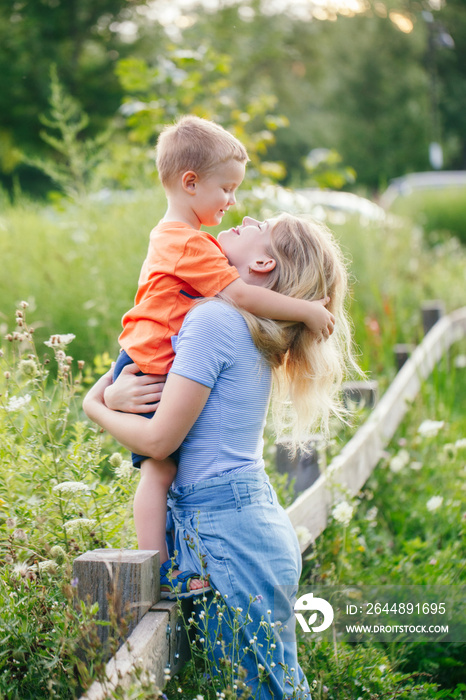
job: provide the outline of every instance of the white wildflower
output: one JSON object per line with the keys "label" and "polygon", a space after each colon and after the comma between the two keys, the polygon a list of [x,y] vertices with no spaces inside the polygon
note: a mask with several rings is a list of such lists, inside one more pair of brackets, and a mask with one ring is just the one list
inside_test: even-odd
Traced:
{"label": "white wildflower", "polygon": [[466,355],[458,355],[455,359],[454,363],[455,367],[461,369],[466,368]]}
{"label": "white wildflower", "polygon": [[22,541],[27,542],[28,538],[26,532],[21,528],[17,528],[13,533],[13,538],[18,541]]}
{"label": "white wildflower", "polygon": [[417,461],[414,461],[409,464],[411,470],[417,471],[421,470],[423,465],[422,463]]}
{"label": "white wildflower", "polygon": [[72,534],[78,531],[82,528],[91,528],[95,526],[97,521],[94,519],[80,518],[70,520],[65,523],[65,529],[68,534]]}
{"label": "white wildflower", "polygon": [[62,495],[67,495],[89,491],[90,489],[89,485],[82,482],[70,481],[66,481],[58,484],[53,487],[53,492],[58,493]]}
{"label": "white wildflower", "polygon": [[366,519],[370,522],[372,522],[376,520],[378,512],[378,510],[377,506],[374,506],[368,510],[366,514]]}
{"label": "white wildflower", "polygon": [[25,394],[24,396],[15,397],[15,396],[11,397],[8,402],[6,406],[6,411],[11,412],[16,411],[20,409],[31,401],[31,394]]}
{"label": "white wildflower", "polygon": [[75,335],[70,333],[66,334],[56,334],[52,335],[48,341],[44,341],[45,345],[52,348],[57,349],[63,348],[75,339]]}
{"label": "white wildflower", "polygon": [[18,368],[21,373],[27,377],[33,378],[37,376],[39,369],[37,364],[34,359],[24,359],[19,362]]}
{"label": "white wildflower", "polygon": [[458,439],[454,444],[456,449],[466,449],[466,438],[460,438],[462,439]]}
{"label": "white wildflower", "polygon": [[435,437],[438,433],[444,426],[444,421],[435,421],[427,419],[422,422],[418,429],[418,433],[423,437]]}
{"label": "white wildflower", "polygon": [[114,470],[115,475],[119,478],[126,478],[130,476],[133,468],[132,463],[128,460],[123,460],[120,465],[116,466]]}
{"label": "white wildflower", "polygon": [[109,461],[110,465],[114,468],[118,467],[122,464],[123,460],[122,456],[120,453],[116,452],[109,457]]}
{"label": "white wildflower", "polygon": [[18,562],[20,563],[16,563],[13,567],[13,573],[16,575],[21,577],[25,577],[29,569],[28,564],[25,562]]}
{"label": "white wildflower", "polygon": [[393,473],[397,473],[401,471],[409,462],[410,456],[407,450],[402,449],[391,459],[389,464],[389,468]]}
{"label": "white wildflower", "polygon": [[66,553],[64,549],[59,545],[55,545],[51,548],[50,552],[50,556],[60,565],[63,564],[66,560]]}
{"label": "white wildflower", "polygon": [[333,518],[337,521],[345,525],[348,525],[352,518],[354,509],[350,504],[345,501],[342,501],[333,508],[332,513]]}
{"label": "white wildflower", "polygon": [[309,530],[306,526],[300,525],[295,526],[295,531],[300,545],[308,544],[313,539],[311,534]]}
{"label": "white wildflower", "polygon": [[46,573],[48,572],[52,573],[56,572],[57,568],[57,563],[53,560],[46,560],[38,563],[38,565],[34,565],[30,567],[30,571],[38,571],[41,573]]}
{"label": "white wildflower", "polygon": [[434,496],[429,499],[429,500],[426,505],[427,509],[431,512],[432,512],[440,508],[444,500],[442,496]]}

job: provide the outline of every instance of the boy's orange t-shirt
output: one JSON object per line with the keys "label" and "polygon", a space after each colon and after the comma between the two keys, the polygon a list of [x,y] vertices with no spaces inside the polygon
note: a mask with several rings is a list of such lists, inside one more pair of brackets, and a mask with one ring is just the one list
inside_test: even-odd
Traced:
{"label": "boy's orange t-shirt", "polygon": [[119,338],[120,345],[144,373],[166,374],[175,358],[170,339],[179,332],[185,316],[197,298],[214,296],[239,277],[239,273],[228,261],[216,239],[206,232],[197,230],[181,222],[159,223],[151,232],[148,253],[141,270],[134,307],[122,317],[123,330]]}

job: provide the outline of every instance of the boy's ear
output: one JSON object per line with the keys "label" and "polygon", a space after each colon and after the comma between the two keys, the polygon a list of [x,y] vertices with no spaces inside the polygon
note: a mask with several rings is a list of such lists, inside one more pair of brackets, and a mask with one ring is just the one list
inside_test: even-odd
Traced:
{"label": "boy's ear", "polygon": [[259,258],[249,265],[249,272],[255,272],[261,274],[265,274],[270,272],[276,267],[276,263],[275,259],[271,258]]}
{"label": "boy's ear", "polygon": [[193,171],[188,171],[183,174],[181,180],[182,184],[182,188],[189,194],[193,195],[196,190],[196,185],[199,180],[198,175]]}

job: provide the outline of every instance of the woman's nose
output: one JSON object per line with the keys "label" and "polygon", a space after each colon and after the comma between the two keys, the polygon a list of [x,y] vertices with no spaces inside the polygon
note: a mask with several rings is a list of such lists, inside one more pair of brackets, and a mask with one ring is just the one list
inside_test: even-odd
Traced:
{"label": "woman's nose", "polygon": [[244,226],[258,224],[259,222],[253,218],[248,216],[247,216],[243,218],[243,224]]}

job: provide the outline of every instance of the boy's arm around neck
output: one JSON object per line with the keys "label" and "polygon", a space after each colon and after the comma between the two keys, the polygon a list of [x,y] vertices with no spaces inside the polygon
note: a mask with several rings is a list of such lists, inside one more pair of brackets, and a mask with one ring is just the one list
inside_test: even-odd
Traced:
{"label": "boy's arm around neck", "polygon": [[334,317],[324,306],[329,302],[329,298],[313,301],[298,299],[281,294],[261,286],[246,283],[241,279],[237,279],[226,287],[222,292],[227,296],[238,306],[249,312],[259,316],[276,320],[292,321],[305,323],[309,330],[319,338],[328,338],[333,331],[335,321]]}

